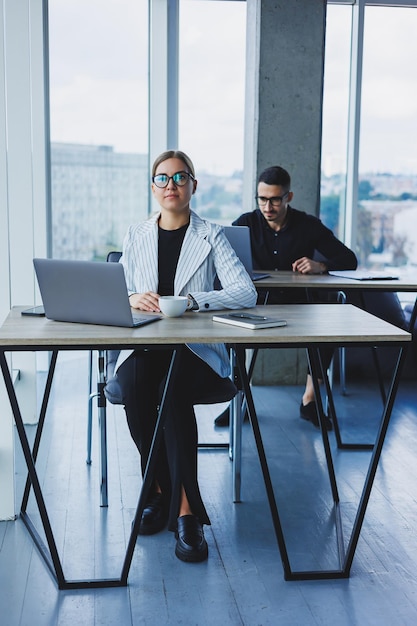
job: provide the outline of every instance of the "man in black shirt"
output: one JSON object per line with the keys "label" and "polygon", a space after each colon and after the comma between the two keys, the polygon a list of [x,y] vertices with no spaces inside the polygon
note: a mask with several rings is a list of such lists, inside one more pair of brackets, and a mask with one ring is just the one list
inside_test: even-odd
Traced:
{"label": "man in black shirt", "polygon": [[[251,212],[241,215],[232,225],[248,226],[250,231],[253,265],[255,270],[274,270],[291,271],[307,274],[318,274],[333,270],[342,270],[357,269],[357,260],[355,254],[340,241],[334,235],[317,217],[295,209],[290,206],[294,194],[291,190],[291,181],[289,173],[280,166],[274,166],[266,169],[259,175],[256,200],[258,208]],[[318,426],[318,417],[314,395],[312,379],[308,373],[305,389],[300,406],[300,416]],[[296,303],[303,303],[307,301],[304,289],[285,290],[275,289],[268,294],[267,302],[271,304]],[[214,421],[217,426],[227,425],[229,420],[228,409]],[[325,367],[330,363],[332,352],[322,350],[322,357]],[[266,294],[259,291],[258,303],[264,303]],[[331,430],[331,422],[327,418],[326,427]]]}

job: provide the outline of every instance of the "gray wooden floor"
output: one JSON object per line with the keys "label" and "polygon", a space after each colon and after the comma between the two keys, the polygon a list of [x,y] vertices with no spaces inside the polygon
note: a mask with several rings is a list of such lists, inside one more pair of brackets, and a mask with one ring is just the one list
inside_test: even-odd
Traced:
{"label": "gray wooden floor", "polygon": [[[401,385],[349,580],[285,582],[250,426],[244,425],[242,504],[233,504],[231,496],[231,465],[226,452],[210,450],[199,451],[200,486],[213,524],[205,529],[209,548],[209,560],[201,564],[183,564],[174,555],[174,536],[167,531],[138,539],[127,588],[96,590],[58,591],[21,520],[0,523],[0,623],[5,626],[144,625],[310,625],[409,625],[417,623],[417,487],[416,470],[417,430],[417,391],[415,381]],[[94,440],[93,464],[89,467],[85,464],[87,388],[87,354],[81,353],[60,356],[53,394],[38,462],[39,473],[67,579],[119,576],[140,485],[138,457],[128,433],[121,407],[108,408],[109,458],[109,509],[99,507],[97,436]],[[254,387],[254,394],[293,569],[338,566],[331,507],[332,503],[319,431],[297,417],[301,389],[292,387]],[[345,436],[365,440],[374,437],[381,404],[377,391],[348,382],[348,397],[335,396]],[[344,531],[349,534],[370,455],[366,452],[344,451],[335,453],[335,463],[341,496]],[[214,430],[213,417],[222,409],[220,405],[197,410],[202,439],[227,439],[227,429]],[[21,453],[16,446],[17,502],[21,496],[25,474]],[[28,509],[36,520],[36,506],[31,500]]]}

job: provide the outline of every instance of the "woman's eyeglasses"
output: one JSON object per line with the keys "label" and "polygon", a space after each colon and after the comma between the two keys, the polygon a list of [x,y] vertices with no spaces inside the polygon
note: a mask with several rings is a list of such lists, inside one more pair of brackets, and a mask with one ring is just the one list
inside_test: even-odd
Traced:
{"label": "woman's eyeglasses", "polygon": [[190,179],[195,180],[193,176],[189,173],[184,171],[180,171],[171,176],[163,173],[161,174],[157,174],[152,177],[152,182],[159,188],[164,188],[168,186],[170,180],[172,180],[175,185],[179,187],[185,186]]}

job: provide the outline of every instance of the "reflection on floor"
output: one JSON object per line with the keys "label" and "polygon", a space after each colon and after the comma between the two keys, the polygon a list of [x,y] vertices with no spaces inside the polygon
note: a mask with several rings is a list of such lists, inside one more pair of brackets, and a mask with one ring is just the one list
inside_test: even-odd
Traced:
{"label": "reflection on floor", "polygon": [[[349,580],[285,582],[250,424],[244,424],[242,503],[232,503],[231,464],[226,450],[203,450],[199,452],[200,486],[213,524],[206,529],[210,560],[201,564],[183,564],[174,555],[174,536],[167,531],[138,539],[127,588],[81,591],[58,591],[21,521],[0,523],[0,616],[5,626],[30,625],[170,625],[175,624],[268,626],[301,624],[382,625],[417,623],[417,482],[415,475],[417,440],[417,393],[415,380],[401,384]],[[99,507],[97,436],[94,440],[93,465],[86,466],[87,355],[79,353],[60,358],[38,463],[39,473],[67,579],[119,575],[140,485],[138,457],[130,438],[122,408],[108,406],[109,508]],[[299,417],[300,387],[254,387],[254,397],[293,569],[338,566],[331,498],[320,432]],[[335,399],[344,440],[370,441],[375,437],[382,404],[377,391],[348,381],[348,395],[344,398],[335,389]],[[348,539],[370,454],[362,451],[335,451],[335,466],[340,488],[344,533]],[[197,408],[200,439],[227,441],[228,429],[214,429],[212,420],[225,406]],[[22,455],[16,446],[17,502],[21,496],[25,475]],[[32,498],[28,509],[36,520],[36,507]]]}

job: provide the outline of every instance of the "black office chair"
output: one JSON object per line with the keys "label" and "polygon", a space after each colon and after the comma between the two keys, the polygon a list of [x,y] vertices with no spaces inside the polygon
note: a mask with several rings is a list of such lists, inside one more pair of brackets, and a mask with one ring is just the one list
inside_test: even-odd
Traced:
{"label": "black office chair", "polygon": [[[96,390],[93,390],[93,350],[89,354],[89,393],[87,427],[87,457],[86,462],[89,466],[92,461],[91,455],[92,441],[93,401],[97,397],[98,418],[100,441],[100,506],[104,507],[108,506],[107,434],[107,421],[105,388],[109,382],[111,399],[108,400],[114,404],[122,404],[120,391],[111,383],[117,358],[119,351],[114,351],[98,350],[97,363]],[[121,256],[121,252],[117,251],[110,251],[107,256],[107,262],[118,262]],[[113,388],[113,396],[111,394]]]}
{"label": "black office chair", "polygon": [[[98,415],[100,439],[100,506],[104,507],[108,506],[107,454],[107,422],[106,405],[107,401],[114,405],[123,405],[122,392],[115,373],[115,368],[120,350],[98,350],[96,384],[97,389],[93,390],[93,350],[89,356],[89,392],[87,434],[87,464],[91,464],[92,431],[93,411],[93,399],[97,398]],[[241,394],[231,378],[224,378],[216,389],[207,394],[207,396],[199,398],[199,404],[205,405],[221,403],[230,401],[237,395]],[[233,432],[231,427],[230,432],[231,436],[229,443],[217,442],[199,442],[199,448],[223,448],[229,450],[229,456],[233,458]],[[119,262],[122,252],[113,251],[107,255],[107,262]],[[236,406],[236,412],[241,404],[241,400]],[[240,438],[239,440],[239,459],[240,457]]]}

